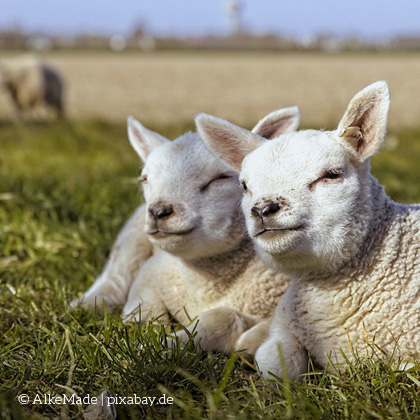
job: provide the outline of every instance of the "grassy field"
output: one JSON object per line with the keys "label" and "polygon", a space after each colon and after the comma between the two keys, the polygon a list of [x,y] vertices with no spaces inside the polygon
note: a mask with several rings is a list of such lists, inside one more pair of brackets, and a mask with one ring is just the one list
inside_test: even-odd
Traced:
{"label": "grassy field", "polygon": [[[154,405],[117,405],[119,418],[267,419],[271,418],[322,419],[411,419],[420,416],[420,364],[407,372],[400,371],[387,360],[360,360],[341,373],[329,373],[313,369],[301,384],[278,380],[271,386],[264,382],[250,365],[240,358],[219,354],[199,354],[191,343],[184,349],[169,350],[165,345],[169,328],[140,324],[123,325],[118,313],[108,313],[103,317],[80,310],[69,310],[68,303],[90,285],[103,267],[114,238],[124,222],[141,200],[136,183],[139,163],[126,138],[124,125],[93,121],[81,122],[34,123],[26,125],[2,122],[0,126],[0,419],[81,418],[82,407],[74,405],[46,404],[20,405],[16,397],[26,393],[32,401],[37,394],[95,396],[107,389],[121,396],[174,397],[174,404]],[[373,159],[373,171],[396,201],[420,202],[419,174],[420,148],[420,129],[392,131],[383,152]],[[172,139],[192,126],[186,123],[157,129]]]}
{"label": "grassy field", "polygon": [[[389,121],[392,128],[417,127],[420,116],[420,53],[363,54],[277,53],[256,52],[252,53],[178,52],[159,52],[148,54],[125,52],[45,52],[45,58],[52,62],[63,75],[67,89],[67,108],[70,118],[83,119],[98,118],[120,122],[124,121],[128,115],[133,114],[142,121],[155,123],[164,126],[190,120],[197,112],[205,112],[228,119],[239,124],[251,124],[272,110],[286,106],[297,105],[301,108],[304,125],[315,127],[324,127],[337,123],[352,96],[363,87],[378,80],[388,80],[391,89],[392,101]],[[14,116],[7,97],[0,92],[0,118]],[[0,59],[8,55],[0,52]]]}

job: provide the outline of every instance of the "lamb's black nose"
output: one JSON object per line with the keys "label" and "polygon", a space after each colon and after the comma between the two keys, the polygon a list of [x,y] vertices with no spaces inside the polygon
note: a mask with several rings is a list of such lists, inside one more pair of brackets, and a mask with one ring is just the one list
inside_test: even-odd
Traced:
{"label": "lamb's black nose", "polygon": [[149,206],[149,209],[148,209],[150,213],[156,220],[171,216],[174,212],[172,205],[168,204],[156,204],[152,206]]}
{"label": "lamb's black nose", "polygon": [[280,210],[280,205],[277,203],[270,203],[268,204],[267,204],[262,208],[256,206],[252,207],[251,212],[255,217],[266,217],[270,215],[275,213]]}
{"label": "lamb's black nose", "polygon": [[280,209],[280,207],[278,203],[271,203],[265,206],[264,207],[261,212],[262,216],[265,217],[275,213]]}

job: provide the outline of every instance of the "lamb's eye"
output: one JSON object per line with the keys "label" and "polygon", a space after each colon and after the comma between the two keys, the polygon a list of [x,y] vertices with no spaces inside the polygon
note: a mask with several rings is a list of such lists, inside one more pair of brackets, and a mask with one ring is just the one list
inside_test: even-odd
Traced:
{"label": "lamb's eye", "polygon": [[223,179],[227,179],[232,177],[227,174],[220,174],[220,175],[212,180],[212,182],[218,180]]}
{"label": "lamb's eye", "polygon": [[326,184],[333,183],[337,183],[341,181],[343,173],[343,169],[332,169],[334,170],[329,170],[325,172],[322,176],[317,179],[310,184],[309,185],[310,190],[314,190],[319,183]]}
{"label": "lamb's eye", "polygon": [[232,178],[232,176],[228,174],[221,174],[211,180],[199,189],[202,191],[206,190],[213,182],[221,180],[228,179]]}
{"label": "lamb's eye", "polygon": [[342,171],[340,170],[330,170],[325,173],[322,178],[325,179],[329,179],[333,180],[341,178],[342,174]]}
{"label": "lamb's eye", "polygon": [[243,181],[241,181],[241,184],[244,190],[244,191],[248,191],[248,189],[247,184]]}
{"label": "lamb's eye", "polygon": [[141,182],[140,183],[144,184],[147,183],[148,178],[147,175],[142,175],[137,179]]}

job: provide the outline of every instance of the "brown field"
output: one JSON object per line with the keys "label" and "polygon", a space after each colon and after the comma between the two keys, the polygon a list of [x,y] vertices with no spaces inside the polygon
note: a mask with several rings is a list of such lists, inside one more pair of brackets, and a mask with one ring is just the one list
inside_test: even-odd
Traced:
{"label": "brown field", "polygon": [[[392,94],[392,103],[389,121],[392,129],[420,125],[420,54],[349,54],[329,55],[325,54],[271,53],[158,52],[153,54],[92,52],[56,52],[46,54],[46,58],[62,72],[67,86],[67,108],[69,117],[78,119],[99,118],[120,121],[132,114],[147,124],[171,124],[190,120],[197,112],[207,112],[247,126],[251,125],[268,112],[281,107],[297,104],[301,110],[304,125],[316,128],[336,124],[351,97],[364,86],[378,80],[388,80]],[[9,118],[13,116],[10,102],[4,93],[0,93],[0,119]]]}

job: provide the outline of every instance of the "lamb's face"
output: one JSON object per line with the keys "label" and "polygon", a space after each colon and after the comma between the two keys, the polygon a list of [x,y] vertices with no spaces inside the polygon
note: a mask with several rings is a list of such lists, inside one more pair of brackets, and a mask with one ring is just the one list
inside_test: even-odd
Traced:
{"label": "lamb's face", "polygon": [[168,142],[152,151],[147,158],[141,175],[145,200],[147,205],[147,212],[145,229],[151,242],[161,249],[187,259],[193,259],[225,252],[234,248],[241,241],[245,234],[245,228],[240,208],[240,201],[242,193],[237,174],[225,164],[208,152],[197,134],[190,133],[172,142]]}
{"label": "lamb's face", "polygon": [[380,147],[385,137],[389,98],[389,92],[386,82],[377,82],[360,91],[350,102],[336,130],[329,132],[310,130],[284,134],[268,141],[257,135],[218,118],[203,114],[196,116],[197,129],[204,142],[214,154],[240,173],[240,179],[245,191],[242,205],[249,234],[253,239],[262,258],[271,265],[301,276],[305,273],[335,268],[354,255],[367,233],[371,215],[371,206],[369,190],[372,184],[369,173],[369,159]]}
{"label": "lamb's face", "polygon": [[243,160],[240,180],[245,191],[242,202],[248,232],[253,239],[262,258],[271,265],[285,269],[298,270],[316,266],[333,265],[340,260],[349,232],[353,228],[352,219],[358,207],[361,188],[359,172],[365,172],[365,168],[355,163],[350,154],[339,142],[334,132],[324,132],[309,130],[296,133],[285,134],[261,146]]}

